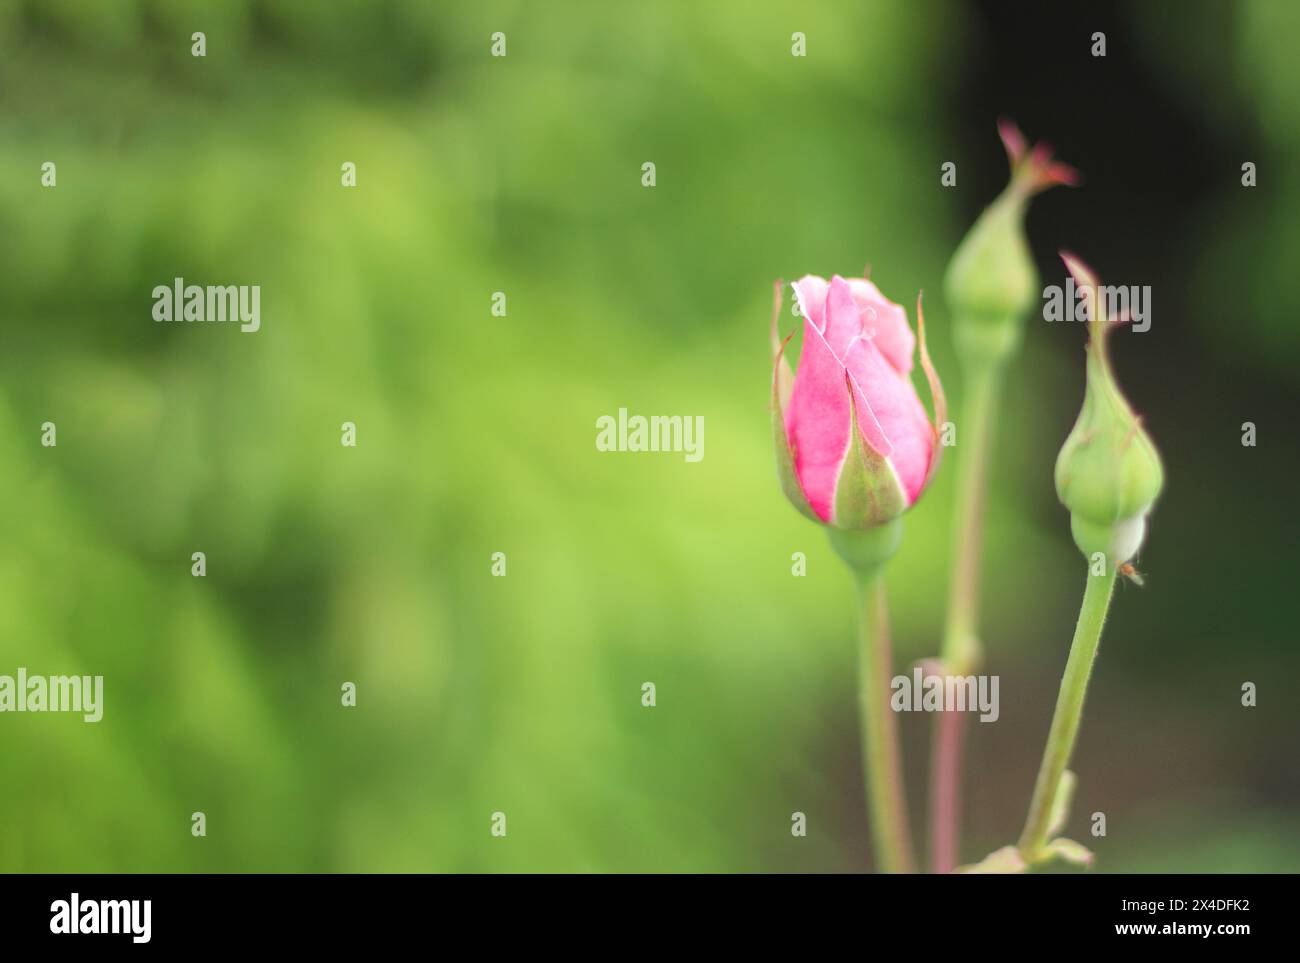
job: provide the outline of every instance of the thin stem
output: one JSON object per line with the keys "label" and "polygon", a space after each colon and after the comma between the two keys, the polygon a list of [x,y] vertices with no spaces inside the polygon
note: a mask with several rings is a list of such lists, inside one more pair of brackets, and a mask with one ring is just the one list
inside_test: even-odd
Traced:
{"label": "thin stem", "polygon": [[[946,620],[940,657],[944,673],[962,676],[975,670],[983,658],[978,637],[978,610],[988,466],[1000,384],[1000,365],[986,364],[969,367],[957,448],[957,469],[953,556]],[[930,814],[932,872],[949,873],[956,867],[958,858],[961,771],[966,727],[965,712],[941,712],[935,720],[932,740]]]}
{"label": "thin stem", "polygon": [[884,565],[856,573],[861,609],[859,668],[862,734],[868,803],[875,853],[880,869],[887,873],[911,873],[914,869],[907,814],[897,719],[890,707],[891,647],[885,591]]}
{"label": "thin stem", "polygon": [[980,646],[978,638],[978,618],[984,521],[989,458],[1000,385],[1000,367],[986,365],[968,369],[968,382],[958,440],[954,539],[947,614],[940,658],[952,672],[963,672],[980,663]]}
{"label": "thin stem", "polygon": [[931,868],[934,873],[951,873],[957,865],[958,847],[961,770],[965,738],[966,713],[954,711],[939,711],[933,723],[931,766],[930,824],[931,828]]}
{"label": "thin stem", "polygon": [[1088,683],[1116,579],[1115,567],[1109,565],[1106,575],[1089,575],[1078,620],[1025,827],[1018,845],[1026,860],[1032,862],[1048,841],[1054,805],[1062,776],[1071,758],[1080,722]]}

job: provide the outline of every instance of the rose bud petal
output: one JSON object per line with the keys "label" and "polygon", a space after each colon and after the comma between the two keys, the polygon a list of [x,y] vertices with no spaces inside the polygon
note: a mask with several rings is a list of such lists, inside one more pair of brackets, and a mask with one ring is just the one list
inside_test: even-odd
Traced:
{"label": "rose bud petal", "polygon": [[[870,281],[806,276],[792,286],[804,320],[804,339],[797,372],[792,378],[774,329],[773,415],[779,477],[788,497],[801,512],[838,528],[861,530],[890,522],[915,502],[931,478],[938,459],[938,430],[931,422],[910,377],[917,340],[907,323],[905,309],[885,298]],[[942,392],[926,352],[922,335],[922,361],[941,418]]]}

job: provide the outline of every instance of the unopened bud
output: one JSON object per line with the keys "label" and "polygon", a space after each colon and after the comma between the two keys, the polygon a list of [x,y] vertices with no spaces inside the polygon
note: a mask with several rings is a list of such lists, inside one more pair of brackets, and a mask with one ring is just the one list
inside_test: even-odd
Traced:
{"label": "unopened bud", "polygon": [[957,249],[945,277],[945,293],[954,321],[954,340],[964,366],[999,364],[1015,352],[1022,338],[1024,325],[1038,293],[1038,278],[1025,234],[1024,221],[1030,197],[1057,184],[1073,185],[1078,180],[1075,170],[1051,159],[1051,148],[1041,143],[1029,149],[1021,132],[1010,121],[1002,121],[998,128],[1011,164],[1011,179],[1004,191],[985,209]]}
{"label": "unopened bud", "polygon": [[1070,510],[1072,532],[1077,545],[1087,558],[1102,552],[1109,567],[1122,565],[1137,553],[1145,536],[1146,520],[1163,486],[1163,469],[1155,446],[1120,391],[1111,368],[1106,343],[1110,321],[1106,317],[1096,278],[1088,267],[1070,254],[1061,254],[1084,297],[1089,313],[1090,336],[1087,351],[1087,384],[1082,410],[1058,457],[1054,474],[1059,499]]}

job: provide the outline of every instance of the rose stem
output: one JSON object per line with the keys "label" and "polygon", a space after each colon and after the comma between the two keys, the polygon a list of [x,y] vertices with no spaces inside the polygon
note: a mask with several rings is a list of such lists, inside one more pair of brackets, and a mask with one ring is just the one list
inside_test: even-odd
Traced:
{"label": "rose stem", "polygon": [[859,668],[862,737],[867,794],[874,848],[879,868],[886,873],[909,873],[914,871],[905,795],[897,720],[889,705],[891,673],[891,647],[884,578],[884,565],[854,572],[861,604]]}
{"label": "rose stem", "polygon": [[[953,558],[946,620],[940,657],[944,673],[963,676],[977,670],[983,658],[977,630],[983,532],[989,457],[999,390],[1000,367],[989,364],[967,366],[968,382],[963,403],[962,434],[957,443],[956,495]],[[959,817],[961,772],[966,719],[965,713],[941,711],[934,723],[931,764],[931,868],[934,873],[949,873],[956,867],[959,847]]]}
{"label": "rose stem", "polygon": [[1080,723],[1087,688],[1116,578],[1114,567],[1108,564],[1106,575],[1089,575],[1078,620],[1025,826],[1018,845],[1026,861],[1031,862],[1047,843],[1053,808],[1062,775],[1070,761]]}

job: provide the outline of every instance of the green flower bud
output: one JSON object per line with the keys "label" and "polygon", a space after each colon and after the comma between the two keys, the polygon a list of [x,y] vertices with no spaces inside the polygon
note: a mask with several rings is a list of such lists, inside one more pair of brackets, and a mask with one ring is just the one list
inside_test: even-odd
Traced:
{"label": "green flower bud", "polygon": [[1090,326],[1085,397],[1082,410],[1056,461],[1055,478],[1058,497],[1071,513],[1071,526],[1075,542],[1087,558],[1102,552],[1108,565],[1121,566],[1137,553],[1145,534],[1147,517],[1163,486],[1163,468],[1153,443],[1117,386],[1105,345],[1110,324],[1098,292],[1097,278],[1085,264],[1067,253],[1061,255],[1085,299]]}
{"label": "green flower bud", "polygon": [[1068,166],[1051,160],[1051,149],[1043,143],[1028,150],[1023,135],[1008,120],[999,123],[999,132],[1008,153],[1012,172],[1008,186],[982,214],[960,244],[950,264],[945,279],[945,292],[954,320],[954,339],[961,361],[966,367],[1001,364],[1017,350],[1025,324],[1038,293],[1038,278],[1024,230],[1024,219],[1030,197],[1057,184],[1073,185],[1078,174]]}

